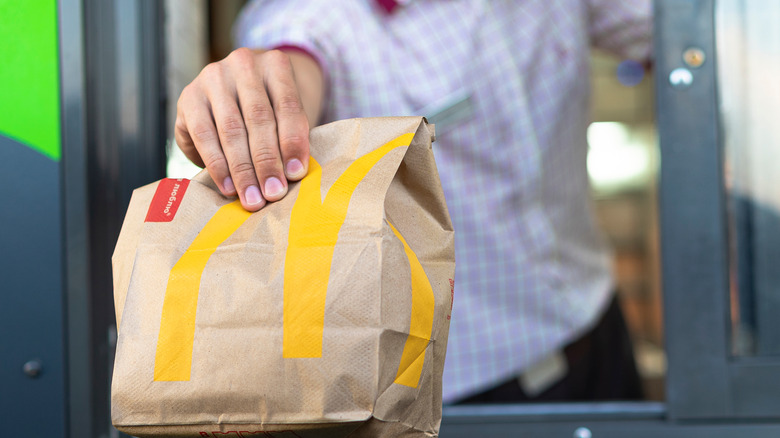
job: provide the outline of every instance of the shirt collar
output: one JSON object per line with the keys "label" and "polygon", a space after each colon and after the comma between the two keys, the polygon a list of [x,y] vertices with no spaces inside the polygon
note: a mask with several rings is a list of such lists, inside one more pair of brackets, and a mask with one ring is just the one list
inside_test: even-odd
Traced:
{"label": "shirt collar", "polygon": [[409,3],[412,0],[375,0],[375,1],[382,11],[389,15],[396,11],[399,6],[403,6]]}

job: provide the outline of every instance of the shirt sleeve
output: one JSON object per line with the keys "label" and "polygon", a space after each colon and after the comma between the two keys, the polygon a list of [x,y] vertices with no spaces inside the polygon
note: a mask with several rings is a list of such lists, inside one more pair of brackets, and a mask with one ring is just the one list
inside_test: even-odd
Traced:
{"label": "shirt sleeve", "polygon": [[653,20],[651,0],[588,0],[589,34],[592,45],[624,58],[644,62],[650,61],[652,56],[652,26]]}
{"label": "shirt sleeve", "polygon": [[247,47],[255,49],[275,49],[296,50],[311,56],[320,65],[327,83],[329,66],[334,58],[336,45],[334,39],[338,37],[333,23],[337,21],[338,12],[336,7],[326,7],[332,2],[307,0],[252,0],[243,9],[234,25],[233,32],[234,46],[239,47]]}

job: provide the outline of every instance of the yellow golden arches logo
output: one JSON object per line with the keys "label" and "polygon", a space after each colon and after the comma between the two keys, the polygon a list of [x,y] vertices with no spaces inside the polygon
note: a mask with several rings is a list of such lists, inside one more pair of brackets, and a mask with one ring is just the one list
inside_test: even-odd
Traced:
{"label": "yellow golden arches logo", "polygon": [[299,193],[292,209],[284,273],[283,336],[283,358],[308,358],[321,357],[326,295],[333,254],[340,229],[345,220],[350,199],[357,186],[375,164],[392,149],[410,144],[414,134],[405,134],[354,161],[334,183],[322,201],[320,189],[322,170],[317,161],[310,157],[309,173],[301,182]]}
{"label": "yellow golden arches logo", "polygon": [[190,379],[195,328],[195,321],[201,276],[208,260],[218,247],[243,224],[250,215],[241,205],[239,201],[235,201],[220,208],[207,223],[171,270],[165,294],[155,359],[154,381],[186,381]]}
{"label": "yellow golden arches logo", "polygon": [[431,337],[434,320],[435,298],[430,282],[423,268],[416,255],[396,228],[389,221],[388,224],[398,239],[403,243],[406,254],[410,264],[412,300],[410,330],[403,351],[398,371],[394,383],[416,388],[418,384],[423,369],[425,352]]}
{"label": "yellow golden arches logo", "polygon": [[[301,182],[298,196],[292,210],[285,264],[283,301],[283,358],[310,358],[321,357],[324,325],[325,301],[332,259],[339,232],[345,220],[350,199],[358,185],[378,161],[393,149],[410,145],[414,133],[402,135],[354,161],[331,187],[322,201],[320,188],[322,169],[315,159],[310,158],[309,173]],[[165,295],[155,360],[154,381],[186,381],[190,379],[198,294],[201,276],[208,260],[214,252],[250,215],[236,201],[219,209],[171,270]],[[421,374],[425,350],[430,339],[433,321],[434,301],[431,286],[417,258],[395,228],[391,226],[395,234],[403,242],[412,272],[412,310],[410,334],[403,351],[396,382],[403,385],[416,387]]]}

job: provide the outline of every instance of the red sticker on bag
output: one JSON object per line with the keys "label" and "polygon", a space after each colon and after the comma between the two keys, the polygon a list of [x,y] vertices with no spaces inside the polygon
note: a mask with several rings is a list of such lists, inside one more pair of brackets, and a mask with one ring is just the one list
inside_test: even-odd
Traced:
{"label": "red sticker on bag", "polygon": [[188,186],[190,181],[187,179],[177,179],[168,178],[160,180],[146,216],[145,222],[169,222],[173,220]]}

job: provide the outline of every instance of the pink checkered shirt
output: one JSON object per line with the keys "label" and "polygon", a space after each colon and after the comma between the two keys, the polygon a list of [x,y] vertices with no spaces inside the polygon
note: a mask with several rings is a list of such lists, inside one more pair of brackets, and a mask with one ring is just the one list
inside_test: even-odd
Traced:
{"label": "pink checkered shirt", "polygon": [[454,401],[511,378],[582,334],[595,323],[611,296],[610,255],[593,220],[586,169],[586,131],[589,115],[589,48],[592,44],[631,59],[646,60],[651,50],[651,5],[645,0],[414,0],[399,2],[384,0],[265,0],[248,4],[235,27],[237,46],[266,47],[295,46],[313,55],[325,70],[328,87],[324,121],[356,117],[427,115],[437,124],[435,155],[455,231],[457,269],[455,298],[443,386],[445,402]]}

